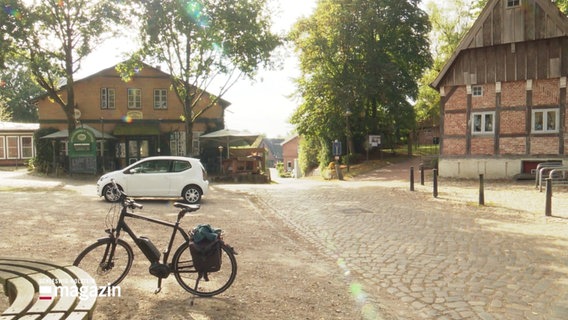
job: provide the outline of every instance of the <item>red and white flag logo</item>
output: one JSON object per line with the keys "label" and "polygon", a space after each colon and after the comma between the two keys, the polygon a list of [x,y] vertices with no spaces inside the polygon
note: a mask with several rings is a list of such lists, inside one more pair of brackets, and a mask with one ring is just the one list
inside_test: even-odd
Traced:
{"label": "red and white flag logo", "polygon": [[52,287],[50,286],[39,286],[39,299],[42,300],[52,300]]}

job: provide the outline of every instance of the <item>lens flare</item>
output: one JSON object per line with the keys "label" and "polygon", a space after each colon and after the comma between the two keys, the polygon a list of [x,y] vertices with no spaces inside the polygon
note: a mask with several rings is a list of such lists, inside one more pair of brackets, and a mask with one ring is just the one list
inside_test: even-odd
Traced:
{"label": "lens flare", "polygon": [[20,11],[19,11],[15,8],[11,8],[13,7],[9,5],[5,5],[3,8],[4,12],[8,15],[12,16],[17,19],[21,19],[22,16]]}
{"label": "lens flare", "polygon": [[123,116],[122,119],[123,122],[126,123],[131,123],[133,122],[133,118],[129,116]]}
{"label": "lens flare", "polygon": [[185,9],[188,16],[191,20],[201,27],[206,28],[209,24],[209,18],[207,15],[203,14],[203,5],[197,1],[189,1],[187,4]]}

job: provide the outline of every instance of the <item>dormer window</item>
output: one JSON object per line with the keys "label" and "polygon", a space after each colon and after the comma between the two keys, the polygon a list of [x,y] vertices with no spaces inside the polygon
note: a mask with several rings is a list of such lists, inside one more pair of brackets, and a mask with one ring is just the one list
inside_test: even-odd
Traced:
{"label": "dormer window", "polygon": [[507,8],[509,8],[516,7],[520,5],[520,0],[507,0]]}

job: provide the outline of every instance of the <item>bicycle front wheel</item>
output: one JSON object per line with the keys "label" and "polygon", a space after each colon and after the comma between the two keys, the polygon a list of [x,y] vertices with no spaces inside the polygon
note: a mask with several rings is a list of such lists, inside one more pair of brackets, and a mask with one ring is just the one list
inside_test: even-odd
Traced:
{"label": "bicycle front wheel", "polygon": [[214,296],[223,292],[229,288],[235,279],[237,272],[237,263],[232,248],[224,244],[221,247],[221,258],[222,264],[220,270],[215,272],[199,273],[194,267],[188,243],[186,242],[177,249],[174,255],[172,263],[173,268],[173,272],[179,284],[187,291],[195,295],[203,297],[209,297]]}
{"label": "bicycle front wheel", "polygon": [[100,240],[83,250],[74,261],[73,265],[81,268],[91,275],[95,280],[98,287],[102,290],[107,287],[114,287],[123,280],[131,268],[133,260],[133,252],[131,247],[124,241],[119,239],[116,244],[113,255],[111,254],[115,239],[107,238]]}

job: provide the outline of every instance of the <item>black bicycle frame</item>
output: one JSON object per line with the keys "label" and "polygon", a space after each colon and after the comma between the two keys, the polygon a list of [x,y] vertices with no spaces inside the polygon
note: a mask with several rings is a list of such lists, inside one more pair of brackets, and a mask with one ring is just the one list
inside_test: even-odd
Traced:
{"label": "black bicycle frame", "polygon": [[167,249],[164,253],[162,263],[166,264],[174,242],[177,231],[181,234],[186,241],[190,240],[189,235],[179,226],[181,220],[185,214],[185,213],[180,212],[175,223],[167,222],[162,220],[151,218],[136,214],[127,211],[125,206],[121,211],[120,218],[113,233],[111,229],[111,237],[114,237],[114,244],[111,249],[110,257],[113,257],[116,246],[120,237],[120,232],[123,230],[129,235],[139,249],[142,250],[137,241],[138,238],[132,229],[128,225],[125,220],[126,217],[137,219],[156,224],[172,228],[173,229]]}

